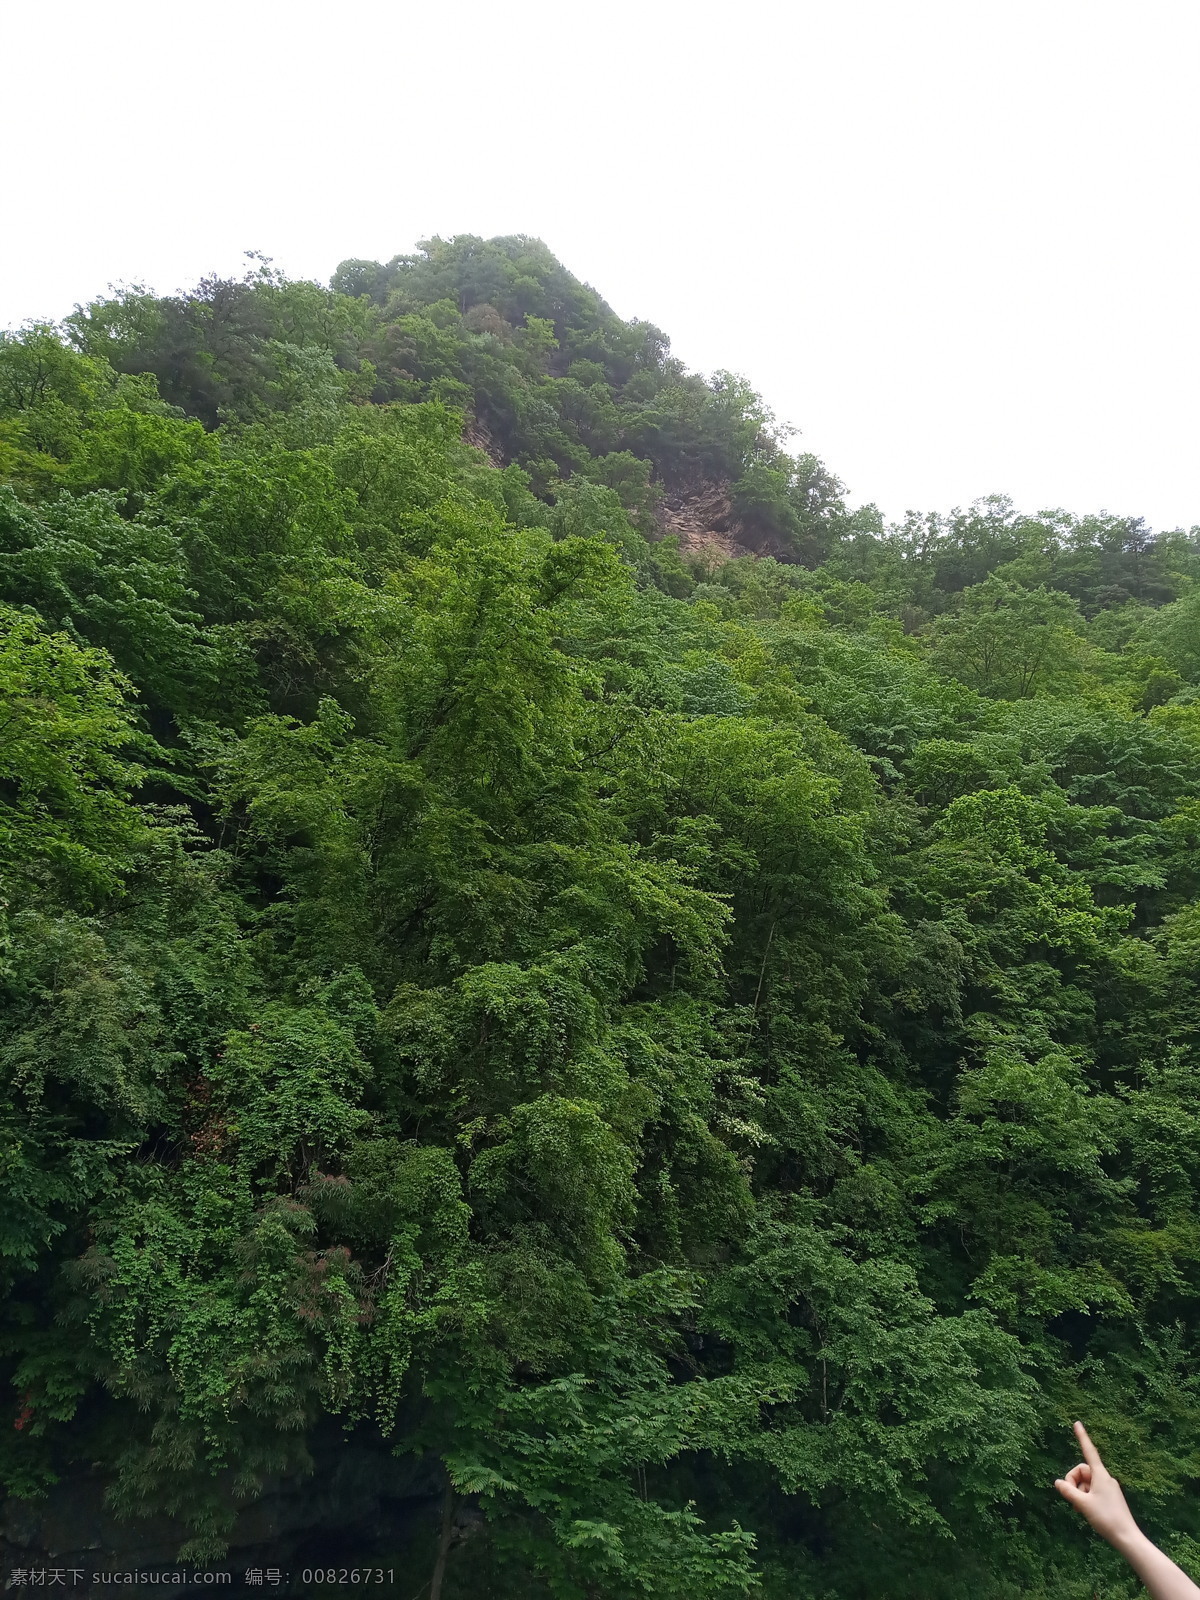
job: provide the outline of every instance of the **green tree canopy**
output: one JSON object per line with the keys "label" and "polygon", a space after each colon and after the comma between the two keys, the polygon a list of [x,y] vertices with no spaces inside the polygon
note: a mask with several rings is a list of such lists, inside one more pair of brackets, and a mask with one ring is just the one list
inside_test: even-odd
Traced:
{"label": "green tree canopy", "polygon": [[1200,732],[1195,641],[1199,539],[1110,516],[1023,515],[1001,498],[887,527],[872,508],[850,514],[829,468],[799,453],[744,379],[690,374],[651,324],[624,321],[534,239],[457,236],[383,263],[343,262],[330,286],[289,282],[267,264],[166,299],[136,288],[0,340],[0,1360],[15,1425],[0,1430],[0,1471],[22,1501],[94,1471],[125,1514],[170,1513],[185,1557],[216,1558],[237,1536],[238,1507],[342,1445],[413,1462],[413,1506],[385,1561],[460,1597],[985,1600],[1128,1593],[1048,1489],[1083,1413],[1148,1525],[1186,1563],[1197,1548],[1200,1157]]}

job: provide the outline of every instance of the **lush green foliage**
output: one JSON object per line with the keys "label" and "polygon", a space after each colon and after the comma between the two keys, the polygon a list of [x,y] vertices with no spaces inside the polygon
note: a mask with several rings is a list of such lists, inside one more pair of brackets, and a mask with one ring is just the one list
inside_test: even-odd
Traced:
{"label": "lush green foliage", "polygon": [[[9,1488],[30,1495],[79,1462],[106,1462],[121,1506],[179,1512],[195,1555],[219,1552],[241,1495],[308,1462],[306,1439],[325,1416],[425,1456],[486,1522],[449,1560],[446,1593],[583,1597],[1121,1596],[1133,1590],[1047,1489],[1083,1414],[1152,1528],[1186,1561],[1200,1530],[1186,1487],[1200,1475],[1200,856],[1200,543],[1112,517],[1018,516],[1002,501],[885,530],[812,457],[791,458],[756,396],[738,379],[687,374],[654,327],[624,323],[534,241],[455,239],[385,265],[346,262],[329,290],[256,271],[169,301],[134,291],[0,343],[0,1259],[5,1281],[0,1347],[16,1423],[0,1439]],[[719,487],[751,556],[709,566],[655,535],[659,501]]]}

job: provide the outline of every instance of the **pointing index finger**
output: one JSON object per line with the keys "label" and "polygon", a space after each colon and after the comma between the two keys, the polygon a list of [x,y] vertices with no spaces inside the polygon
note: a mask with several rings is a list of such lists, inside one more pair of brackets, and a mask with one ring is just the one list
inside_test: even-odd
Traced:
{"label": "pointing index finger", "polygon": [[1104,1470],[1101,1458],[1081,1421],[1076,1421],[1073,1426],[1082,1449],[1086,1462],[1094,1469]]}

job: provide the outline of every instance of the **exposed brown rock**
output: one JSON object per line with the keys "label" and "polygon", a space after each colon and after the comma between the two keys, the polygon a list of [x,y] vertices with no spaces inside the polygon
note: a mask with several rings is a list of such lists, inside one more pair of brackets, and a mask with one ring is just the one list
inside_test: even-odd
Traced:
{"label": "exposed brown rock", "polygon": [[502,468],[507,464],[500,446],[486,425],[476,417],[467,421],[462,435],[464,443],[482,451],[496,468]]}
{"label": "exposed brown rock", "polygon": [[[682,554],[712,569],[726,561],[755,553],[737,538],[742,531],[732,509],[728,484],[703,482],[689,488],[666,493],[656,513],[660,537],[677,535]],[[477,418],[470,418],[463,429],[463,442],[483,452],[494,467],[503,468],[506,464],[504,453],[486,424]]]}
{"label": "exposed brown rock", "polygon": [[725,561],[750,554],[749,549],[738,541],[736,534],[741,531],[732,510],[727,484],[704,484],[689,492],[673,492],[666,495],[659,511],[659,522],[664,536],[672,534],[678,536],[681,552],[712,567]]}

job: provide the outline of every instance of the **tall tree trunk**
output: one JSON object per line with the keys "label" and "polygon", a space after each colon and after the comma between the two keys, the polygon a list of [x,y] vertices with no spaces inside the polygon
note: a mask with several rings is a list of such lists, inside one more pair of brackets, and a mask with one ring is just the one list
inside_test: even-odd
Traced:
{"label": "tall tree trunk", "polygon": [[440,1600],[452,1533],[455,1498],[452,1483],[447,1479],[443,1501],[441,1528],[437,1552],[430,1589],[430,1600]]}

